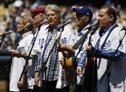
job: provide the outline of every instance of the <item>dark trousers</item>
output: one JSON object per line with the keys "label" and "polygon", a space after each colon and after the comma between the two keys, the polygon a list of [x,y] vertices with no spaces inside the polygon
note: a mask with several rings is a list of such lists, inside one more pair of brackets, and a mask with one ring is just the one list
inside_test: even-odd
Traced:
{"label": "dark trousers", "polygon": [[75,91],[73,92],[83,92],[83,85],[75,85]]}
{"label": "dark trousers", "polygon": [[19,92],[33,92],[33,90],[31,89],[28,89],[24,90]]}
{"label": "dark trousers", "polygon": [[41,87],[35,86],[34,85],[33,92],[41,92],[42,88],[41,90]]}
{"label": "dark trousers", "polygon": [[87,63],[86,70],[85,68],[84,81],[84,85],[83,86],[84,92],[93,92],[91,91],[96,92],[95,89],[96,89],[97,79],[97,67],[95,66],[97,66],[95,62],[96,61],[89,60]]}
{"label": "dark trousers", "polygon": [[56,92],[69,92],[70,89],[69,86],[67,86],[65,87],[60,89],[56,89]]}
{"label": "dark trousers", "polygon": [[40,92],[55,92],[56,90],[56,86],[57,80],[55,81],[44,81],[46,80],[42,81],[42,91]]}
{"label": "dark trousers", "polygon": [[19,92],[42,92],[41,89],[41,87],[36,86],[35,85],[33,89],[27,89]]}

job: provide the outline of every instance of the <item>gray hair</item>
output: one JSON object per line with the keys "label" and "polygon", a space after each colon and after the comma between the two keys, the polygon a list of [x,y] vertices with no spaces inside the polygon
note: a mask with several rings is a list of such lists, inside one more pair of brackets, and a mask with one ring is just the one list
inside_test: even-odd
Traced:
{"label": "gray hair", "polygon": [[47,11],[50,10],[57,12],[56,13],[59,17],[60,19],[61,15],[61,9],[59,8],[60,7],[54,4],[50,4],[48,5],[47,5],[45,9],[45,13],[47,14]]}

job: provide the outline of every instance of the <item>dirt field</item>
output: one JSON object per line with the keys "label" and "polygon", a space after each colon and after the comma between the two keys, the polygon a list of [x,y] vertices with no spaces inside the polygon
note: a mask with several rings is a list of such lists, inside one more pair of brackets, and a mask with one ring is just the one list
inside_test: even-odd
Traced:
{"label": "dirt field", "polygon": [[0,79],[0,92],[6,92],[7,88],[7,84],[6,81],[1,81]]}

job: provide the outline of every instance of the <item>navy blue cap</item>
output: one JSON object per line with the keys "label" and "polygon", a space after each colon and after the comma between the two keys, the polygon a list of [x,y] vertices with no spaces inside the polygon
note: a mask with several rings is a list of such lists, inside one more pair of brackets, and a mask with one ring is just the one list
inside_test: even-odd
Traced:
{"label": "navy blue cap", "polygon": [[91,9],[92,8],[90,8],[86,6],[79,6],[81,7],[76,7],[72,8],[73,11],[80,14],[85,15],[90,17],[90,19],[92,19],[93,13]]}

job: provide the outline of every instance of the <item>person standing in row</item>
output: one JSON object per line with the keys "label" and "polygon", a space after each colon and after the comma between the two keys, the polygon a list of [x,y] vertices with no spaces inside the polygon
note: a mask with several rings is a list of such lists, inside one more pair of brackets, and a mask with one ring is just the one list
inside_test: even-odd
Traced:
{"label": "person standing in row", "polygon": [[[55,92],[56,88],[56,84],[58,79],[59,67],[58,55],[57,40],[58,32],[57,27],[59,23],[60,25],[60,16],[61,18],[60,12],[61,12],[59,7],[57,5],[53,4],[50,4],[46,6],[45,13],[47,17],[49,25],[47,26],[45,26],[41,27],[40,31],[41,31],[40,37],[37,38],[39,42],[38,43],[41,42],[41,44],[40,48],[41,48],[40,52],[41,54],[37,56],[41,59],[37,60],[36,64],[35,73],[35,82],[37,86],[39,84],[39,80],[42,80],[42,91],[45,92],[50,92],[51,89],[51,92]],[[38,46],[38,45],[36,42],[36,46]],[[42,40],[39,40],[40,39]]]}
{"label": "person standing in row", "polygon": [[[37,39],[38,36],[36,35],[36,33],[39,33],[41,27],[44,25],[40,23],[44,22],[45,19],[45,6],[41,6],[34,9],[31,12],[32,13],[32,17],[33,17],[33,25],[34,25],[34,30],[33,30],[33,39],[32,39],[33,42],[32,42],[32,44],[35,44],[36,41],[35,39]],[[36,86],[35,83],[34,84],[33,92],[40,92],[41,91],[41,88],[40,85],[39,86],[38,85]],[[33,60],[33,63],[34,63],[34,67],[32,67],[31,71],[33,74],[32,74],[32,77],[34,78],[34,76],[35,74],[34,74],[35,73],[34,70],[35,70],[35,62],[36,60]],[[34,45],[33,48],[34,48]],[[35,80],[35,79],[34,79]],[[35,82],[35,81],[34,82]]]}
{"label": "person standing in row", "polygon": [[[24,90],[25,89],[21,90],[17,87],[22,86],[23,83],[24,85],[24,77],[23,75],[20,81],[19,80],[20,76],[22,71],[25,64],[25,58],[21,57],[13,57],[11,68],[10,75],[10,80],[9,89],[11,92],[15,92],[24,91]],[[22,16],[18,23],[17,24],[17,32],[21,34],[22,35],[22,39],[20,40],[16,49],[17,50],[11,50],[9,51],[13,53],[11,54],[17,55],[21,54],[21,50],[24,49],[24,46],[23,46],[27,38],[26,36],[31,33],[31,29],[27,28],[29,27],[25,28],[25,25],[26,27],[27,23],[31,23],[29,24],[32,25],[32,18],[29,16],[24,16],[26,15]]]}
{"label": "person standing in row", "polygon": [[[84,78],[84,74],[83,69],[84,69],[86,64],[85,61],[86,57],[85,59],[81,59],[81,57],[82,51],[80,50],[84,49],[83,46],[85,42],[87,39],[88,35],[90,32],[90,30],[89,29],[93,14],[91,8],[90,8],[86,6],[79,6],[81,7],[76,7],[72,8],[73,12],[75,12],[76,16],[76,18],[75,23],[78,28],[79,29],[74,32],[74,31],[73,29],[73,34],[68,36],[67,38],[64,34],[65,34],[65,31],[63,31],[61,39],[61,43],[63,43],[60,48],[62,49],[61,51],[65,49],[68,49],[75,54],[74,55],[75,60],[71,63],[76,64],[72,66],[77,66],[74,68],[76,68],[74,73],[75,77],[74,75],[75,79],[74,77],[75,81],[74,79],[75,87],[75,92],[83,92],[83,88],[84,84],[83,86]],[[77,44],[78,42],[83,36],[85,37],[83,41],[81,41],[81,42],[76,48],[75,46],[76,42]],[[69,45],[73,45],[72,49],[71,47],[70,49]],[[72,71],[68,73],[74,72]],[[70,74],[70,76],[74,76],[72,75]],[[67,30],[66,30],[67,32],[66,33],[69,31]],[[68,71],[67,69],[66,72]],[[69,81],[68,79],[67,81]],[[69,38],[70,37],[72,38]],[[63,59],[64,61],[64,58]],[[67,64],[67,61],[66,62]]]}
{"label": "person standing in row", "polygon": [[87,52],[88,54],[96,57],[97,73],[97,84],[95,92],[126,92],[126,73],[125,69],[126,61],[126,30],[125,30],[119,26],[118,25],[116,22],[117,18],[117,13],[116,15],[115,9],[110,6],[102,6],[104,7],[100,8],[98,15],[99,25],[99,30],[96,31],[92,36],[91,45],[87,45]]}
{"label": "person standing in row", "polygon": [[[40,24],[45,20],[45,15],[44,14],[45,10],[45,6],[42,6],[38,7],[32,10],[31,12],[33,16],[32,15],[33,19],[33,25],[32,34],[28,35],[29,39],[27,39],[26,43],[29,43],[29,47],[28,45],[29,49],[25,52],[30,52],[28,54],[32,56],[32,50],[36,41],[37,36],[36,33],[40,31],[40,28],[44,25]],[[29,88],[30,89],[26,91],[28,92],[39,92],[40,91],[40,87],[35,86],[34,75],[35,65],[35,61],[37,61],[33,58],[31,61],[29,60],[28,64],[27,79],[27,84]]]}
{"label": "person standing in row", "polygon": [[[27,35],[25,38],[25,41],[20,48],[17,48],[20,50],[16,50],[19,52],[16,52],[24,55],[25,54],[26,56],[29,55],[31,56],[32,53],[29,51],[32,50],[32,46],[34,46],[35,41],[34,37],[35,39],[34,34],[38,31],[40,31],[38,30],[40,29],[36,30],[38,26],[37,25],[38,25],[43,21],[44,21],[45,18],[44,13],[44,9],[46,8],[42,7],[37,7],[39,8],[36,8],[30,12],[34,15],[33,18],[33,25],[31,23],[30,25],[25,28],[27,28],[31,26],[32,26],[34,26],[29,29],[32,30],[32,33]],[[34,80],[34,71],[35,61],[34,61],[31,59],[27,59],[25,60],[29,60],[25,62],[25,64],[27,63],[28,64],[27,68],[26,72],[27,70],[27,74],[25,75],[26,79],[27,80],[22,79],[21,83],[19,80],[18,84],[21,89],[23,86],[26,85],[26,89],[23,91],[28,92],[33,92],[37,91],[38,92],[39,88],[35,89],[37,88],[34,88],[34,83],[35,85]],[[22,77],[23,79],[24,75],[25,74],[20,75],[20,77]],[[22,81],[25,81],[25,83],[24,85],[24,82]],[[41,25],[39,26],[40,28],[41,26]],[[22,72],[24,73],[23,70]],[[21,51],[20,49],[21,47]]]}

